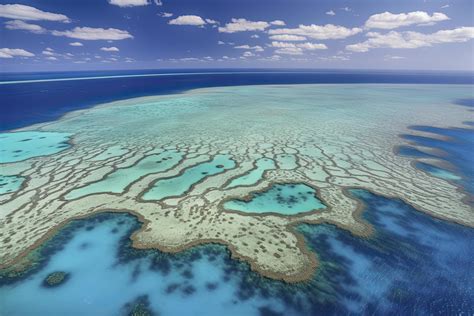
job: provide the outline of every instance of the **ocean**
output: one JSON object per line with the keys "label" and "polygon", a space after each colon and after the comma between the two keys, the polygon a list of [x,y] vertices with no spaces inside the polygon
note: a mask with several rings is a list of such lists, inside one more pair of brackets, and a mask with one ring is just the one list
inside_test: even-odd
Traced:
{"label": "ocean", "polygon": [[[263,277],[244,261],[233,259],[228,248],[218,243],[203,244],[177,253],[168,253],[153,249],[144,250],[132,247],[131,234],[144,224],[132,214],[105,212],[70,221],[31,253],[32,263],[24,271],[0,270],[0,314],[11,315],[301,315],[469,315],[474,313],[474,230],[470,227],[434,217],[417,210],[401,199],[388,197],[359,188],[351,188],[348,194],[364,203],[361,218],[373,227],[373,235],[361,237],[330,223],[296,225],[309,250],[316,252],[319,265],[313,276],[304,282],[288,283]],[[142,126],[144,131],[158,129],[156,139],[178,126],[186,131],[199,132],[208,125],[192,124],[194,120],[218,127],[237,122],[241,111],[251,111],[249,130],[242,134],[243,142],[258,136],[258,124],[267,123],[260,144],[265,148],[268,129],[273,128],[284,138],[288,122],[297,122],[304,114],[291,112],[295,106],[299,112],[312,110],[313,95],[321,95],[320,123],[333,120],[351,127],[341,134],[342,144],[367,144],[376,147],[377,133],[385,132],[371,128],[372,121],[389,113],[410,117],[413,106],[394,99],[399,95],[422,104],[425,111],[440,106],[470,107],[474,98],[472,73],[440,73],[316,71],[297,72],[284,70],[261,73],[230,70],[220,73],[210,70],[195,74],[183,74],[167,76],[144,76],[155,72],[102,72],[31,74],[3,74],[0,81],[2,142],[13,148],[4,161],[20,161],[31,157],[33,152],[46,157],[66,153],[72,145],[65,141],[68,129],[79,134],[79,141],[100,143],[99,136],[119,143],[129,137],[142,137],[139,131],[113,128],[114,121],[129,127]],[[414,160],[415,168],[474,194],[474,136],[472,115],[466,115],[464,127],[451,128],[422,125],[409,126],[409,131],[430,133],[418,137],[408,132],[380,137],[398,137],[409,142],[396,153]],[[126,109],[107,107],[71,119],[69,123],[53,123],[51,135],[25,153],[17,148],[19,140],[6,138],[15,134],[8,131],[38,123],[53,122],[68,112],[112,101],[154,95],[166,95],[207,87],[223,87],[188,96],[176,101],[140,99]],[[116,178],[96,182],[97,187],[82,187],[84,192],[70,191],[78,196],[106,190],[119,194],[129,183],[124,178],[140,179],[152,170],[158,170],[156,162],[167,164],[163,171],[182,159],[179,146],[167,146],[165,152],[153,152],[140,162],[141,168],[132,169],[123,167]],[[202,162],[191,176],[183,173],[185,181],[169,186],[158,181],[148,195],[174,196],[165,190],[184,192],[206,177],[236,168],[224,151],[209,167]],[[284,207],[276,202],[271,208],[283,207],[283,214],[293,214],[289,207],[311,202],[321,207],[320,201],[292,198],[309,189],[300,185],[283,192]],[[115,147],[93,158],[95,162],[127,154],[126,148]],[[373,138],[357,142],[355,136],[357,122],[365,122]],[[264,171],[229,182],[228,186],[255,184]],[[318,143],[320,135],[308,132],[306,126],[298,126],[304,140]],[[275,160],[281,168],[291,169],[292,161],[285,156]],[[435,166],[414,159],[435,158],[447,163]],[[380,112],[367,114],[365,110],[369,103]],[[274,108],[272,125],[265,121],[270,115],[267,107]],[[150,121],[138,119],[141,110],[148,114]],[[19,190],[21,186],[4,180],[8,187]],[[42,136],[33,134],[20,137],[20,141]],[[205,135],[217,139],[227,137],[225,131],[220,135]],[[277,186],[265,198],[275,199]],[[16,82],[22,80],[47,80],[27,83]],[[179,186],[186,181],[193,183],[183,189]],[[327,88],[306,84],[330,84]],[[295,147],[294,152],[306,154],[303,149]],[[264,101],[251,103],[259,95]],[[213,105],[211,97],[222,98]],[[328,144],[329,151],[340,143]],[[305,124],[311,123],[313,118],[309,114]],[[244,101],[248,103],[242,109],[237,106]],[[252,107],[262,106],[264,114]],[[265,168],[271,169],[275,166],[266,162]],[[238,96],[231,100],[227,97],[233,93]],[[295,100],[295,105],[280,100]],[[95,126],[81,136],[81,131]],[[350,108],[359,104],[362,110]],[[252,86],[269,85],[260,89]],[[73,77],[81,80],[64,80]]]}

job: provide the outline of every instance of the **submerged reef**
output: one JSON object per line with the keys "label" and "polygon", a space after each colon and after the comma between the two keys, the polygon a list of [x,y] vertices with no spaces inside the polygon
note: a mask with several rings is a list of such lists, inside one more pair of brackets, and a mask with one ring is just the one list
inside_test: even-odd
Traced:
{"label": "submerged reef", "polygon": [[57,271],[49,274],[44,280],[42,284],[43,286],[48,287],[56,287],[62,284],[68,279],[70,275],[68,273],[61,271]]}
{"label": "submerged reef", "polygon": [[[430,136],[430,132],[407,129],[412,125],[447,127],[462,127],[468,108],[454,104],[452,100],[469,98],[473,91],[467,86],[417,85],[409,86],[387,85],[300,85],[296,86],[258,86],[200,89],[177,95],[147,97],[116,102],[70,113],[57,121],[26,128],[15,133],[48,133],[57,144],[48,152],[33,144],[26,157],[16,157],[17,142],[4,141],[10,133],[4,133],[0,140],[13,158],[1,165],[8,175],[25,179],[16,191],[0,194],[0,260],[2,269],[20,261],[45,241],[58,229],[71,221],[105,211],[126,212],[136,215],[143,224],[132,235],[133,246],[140,249],[154,248],[170,253],[180,252],[196,245],[210,242],[227,246],[233,257],[249,263],[252,269],[267,277],[292,282],[309,280],[315,275],[318,262],[315,253],[308,248],[302,235],[294,228],[301,223],[337,225],[357,236],[371,236],[374,227],[360,216],[363,206],[359,198],[348,193],[351,188],[365,189],[383,196],[400,199],[422,212],[467,226],[474,226],[473,210],[464,191],[455,183],[445,177],[434,176],[417,168],[412,157],[401,156],[395,149],[410,143],[399,134]],[[288,200],[281,195],[274,207],[246,212],[226,209],[229,202],[261,197],[275,185],[288,183],[312,188],[310,207],[302,207],[299,212],[280,212],[278,205],[294,206],[309,202],[309,197]],[[428,155],[422,160],[441,163],[438,155]],[[431,149],[417,147],[418,151],[433,154]],[[185,287],[184,293],[193,294],[193,287]]]}

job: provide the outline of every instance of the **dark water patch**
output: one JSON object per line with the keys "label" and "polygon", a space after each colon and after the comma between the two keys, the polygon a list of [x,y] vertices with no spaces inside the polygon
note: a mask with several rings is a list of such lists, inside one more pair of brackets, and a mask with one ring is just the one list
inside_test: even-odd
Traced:
{"label": "dark water patch", "polygon": [[403,146],[398,147],[397,153],[400,155],[408,157],[425,158],[439,158],[441,157],[430,153],[429,153],[422,151],[414,147],[401,145]]}
{"label": "dark water patch", "polygon": [[454,104],[470,107],[474,107],[474,98],[466,98],[464,99],[459,99],[455,100]]}
{"label": "dark water patch", "polygon": [[57,287],[63,284],[70,278],[70,274],[66,272],[60,271],[50,273],[44,280],[43,279],[42,286],[48,288],[52,288]]}
{"label": "dark water patch", "polygon": [[152,311],[150,304],[149,298],[146,294],[141,296],[137,297],[134,301],[126,304],[125,305],[122,309],[124,311],[124,315],[133,316],[150,316],[159,315],[156,313]]}
{"label": "dark water patch", "polygon": [[[446,137],[448,140],[442,140],[426,137],[422,137],[414,135],[403,135],[402,137],[411,141],[420,146],[429,147],[447,153],[444,157],[436,157],[446,161],[451,165],[456,167],[456,172],[462,177],[457,182],[463,186],[465,190],[474,196],[474,129],[462,128],[442,128],[427,126],[412,126],[411,129],[418,131],[433,133]],[[426,157],[426,155],[417,156],[415,155],[411,155],[417,157]],[[413,154],[414,152],[410,150],[409,153]],[[404,152],[400,152],[400,154],[404,154]],[[446,171],[451,171],[449,170],[443,169]]]}

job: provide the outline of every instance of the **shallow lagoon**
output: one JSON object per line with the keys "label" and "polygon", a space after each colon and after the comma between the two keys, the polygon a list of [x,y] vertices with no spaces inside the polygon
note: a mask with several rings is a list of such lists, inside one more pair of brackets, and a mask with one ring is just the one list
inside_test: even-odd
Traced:
{"label": "shallow lagoon", "polygon": [[0,163],[4,163],[17,162],[34,157],[50,155],[61,151],[71,146],[68,144],[70,134],[66,133],[32,131],[26,131],[24,132],[0,133]]}
{"label": "shallow lagoon", "polygon": [[195,184],[207,177],[223,172],[228,169],[235,167],[235,163],[229,155],[217,155],[210,161],[196,165],[185,170],[181,175],[167,179],[157,181],[153,187],[149,191],[144,194],[143,199],[146,200],[160,200],[169,197],[182,195],[186,192]]}
{"label": "shallow lagoon", "polygon": [[293,215],[304,212],[308,212],[325,208],[325,206],[315,195],[316,193],[314,189],[304,184],[277,184],[263,192],[253,194],[249,201],[233,200],[224,203],[224,208],[231,210],[249,213],[266,213],[271,212],[283,215]]}

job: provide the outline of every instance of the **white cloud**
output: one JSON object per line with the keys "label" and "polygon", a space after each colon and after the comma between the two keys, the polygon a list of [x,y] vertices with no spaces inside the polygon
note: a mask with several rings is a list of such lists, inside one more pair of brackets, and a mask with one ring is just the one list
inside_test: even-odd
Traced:
{"label": "white cloud", "polygon": [[312,25],[299,25],[298,28],[294,28],[292,29],[288,28],[272,29],[267,32],[271,35],[278,35],[283,34],[304,36],[309,38],[318,39],[343,39],[361,32],[363,30],[359,28],[348,28],[341,26],[331,24],[327,24],[323,26],[311,24]]}
{"label": "white cloud", "polygon": [[297,47],[302,48],[306,50],[323,50],[329,48],[324,44],[318,43],[314,44],[316,43],[304,42],[306,43],[296,44]]}
{"label": "white cloud", "polygon": [[224,27],[220,27],[219,26],[218,31],[224,33],[232,33],[246,31],[263,31],[271,25],[267,22],[263,21],[249,21],[243,18],[235,19],[234,17],[229,24],[228,22]]}
{"label": "white cloud", "polygon": [[200,61],[200,59],[199,58],[191,57],[187,57],[185,58],[180,58],[179,60],[187,62],[190,61]]}
{"label": "white cloud", "polygon": [[258,45],[254,46],[244,45],[239,45],[241,46],[237,46],[233,47],[236,49],[240,49],[255,50],[257,52],[261,52],[265,50],[260,46]]}
{"label": "white cloud", "polygon": [[266,57],[262,58],[260,58],[257,60],[264,61],[277,61],[281,60],[281,56],[277,55],[274,55]]}
{"label": "white cloud", "polygon": [[251,57],[255,56],[255,54],[249,51],[245,51],[247,52],[244,52],[242,56],[245,57]]}
{"label": "white cloud", "polygon": [[326,15],[328,15],[333,16],[337,14],[332,10],[328,11],[327,10]]}
{"label": "white cloud", "polygon": [[181,15],[183,16],[178,16],[178,17],[169,21],[168,24],[173,25],[182,25],[201,26],[206,24],[206,23],[200,16],[194,15]]}
{"label": "white cloud", "polygon": [[298,44],[293,43],[283,42],[273,41],[271,44],[272,47],[279,48],[300,48],[306,50],[308,50],[327,49],[327,47],[325,44],[315,43],[306,42],[304,43],[296,43]]}
{"label": "white cloud", "polygon": [[0,17],[15,19],[20,20],[35,20],[58,21],[67,23],[71,21],[66,15],[48,12],[43,11],[30,6],[18,4],[5,4],[0,6]]}
{"label": "white cloud", "polygon": [[303,54],[303,50],[301,48],[295,47],[287,47],[285,48],[281,48],[276,50],[275,53],[277,54],[294,55],[301,55]]}
{"label": "white cloud", "polygon": [[389,55],[385,55],[384,58],[384,60],[396,60],[405,59],[405,57],[399,56]]}
{"label": "white cloud", "polygon": [[371,49],[376,48],[383,48],[412,49],[422,47],[428,47],[437,44],[446,43],[465,42],[474,38],[474,27],[462,27],[450,30],[441,30],[437,32],[429,34],[425,34],[416,32],[401,32],[391,31],[387,34],[383,34],[376,32],[372,32],[366,33],[369,39],[363,42],[345,46],[347,50],[357,52],[366,52]]}
{"label": "white cloud", "polygon": [[23,57],[32,57],[36,55],[32,53],[23,49],[22,49],[1,48],[0,49],[0,58],[4,58]]}
{"label": "white cloud", "polygon": [[252,37],[250,38],[259,38],[260,36],[256,34],[254,34],[250,36]]}
{"label": "white cloud", "polygon": [[325,44],[313,43],[308,42],[295,44],[296,43],[283,42],[273,41],[270,46],[275,48],[279,48],[274,52],[278,54],[295,55],[302,55],[305,49],[306,50],[320,50],[327,49],[327,46]]}
{"label": "white cloud", "polygon": [[205,19],[205,21],[209,24],[218,24],[219,22],[215,20],[211,19]]}
{"label": "white cloud", "polygon": [[158,13],[158,15],[164,18],[168,18],[173,16],[173,13],[165,12],[161,12],[163,13]]}
{"label": "white cloud", "polygon": [[283,34],[281,35],[273,35],[269,37],[271,40],[282,41],[302,41],[306,40],[306,37],[302,36],[294,35]]}
{"label": "white cloud", "polygon": [[56,36],[65,36],[70,38],[86,40],[121,40],[134,37],[127,31],[113,28],[104,29],[104,28],[78,27],[71,30],[61,31],[52,31],[52,34]]}
{"label": "white cloud", "polygon": [[441,9],[445,9],[450,7],[450,5],[448,4],[441,6]]}
{"label": "white cloud", "polygon": [[11,20],[13,21],[9,21],[5,22],[5,27],[10,30],[23,30],[38,34],[45,33],[46,31],[47,30],[40,26],[35,24],[31,24],[20,20]]}
{"label": "white cloud", "polygon": [[339,55],[332,55],[334,56],[324,57],[318,57],[318,59],[325,61],[346,61],[351,60],[348,57]]}
{"label": "white cloud", "polygon": [[45,59],[49,60],[53,60],[53,61],[57,60],[57,58],[52,56],[47,57]]}
{"label": "white cloud", "polygon": [[49,50],[44,50],[43,49],[42,54],[48,56],[52,56],[56,55],[56,54]]}
{"label": "white cloud", "polygon": [[143,6],[148,5],[151,3],[147,0],[108,0],[109,4],[115,5],[121,7],[126,7]]}
{"label": "white cloud", "polygon": [[154,0],[154,3],[158,6],[162,6],[163,4],[161,0]]}
{"label": "white cloud", "polygon": [[343,11],[348,12],[352,11],[352,9],[348,7],[344,7],[340,9]]}
{"label": "white cloud", "polygon": [[108,52],[118,52],[119,50],[118,48],[113,46],[114,47],[104,47],[100,48],[100,50]]}
{"label": "white cloud", "polygon": [[79,47],[84,45],[80,42],[72,42],[68,44],[71,46]]}
{"label": "white cloud", "polygon": [[271,25],[280,26],[284,26],[287,24],[284,21],[280,20],[275,20],[270,22]]}
{"label": "white cloud", "polygon": [[219,40],[217,43],[219,44],[217,45],[225,45],[225,42]]}
{"label": "white cloud", "polygon": [[404,26],[415,25],[428,25],[433,24],[440,21],[449,20],[449,17],[442,13],[435,12],[431,16],[427,13],[422,11],[416,11],[407,13],[393,14],[389,12],[386,12],[370,16],[368,20],[364,23],[367,28],[392,29]]}

